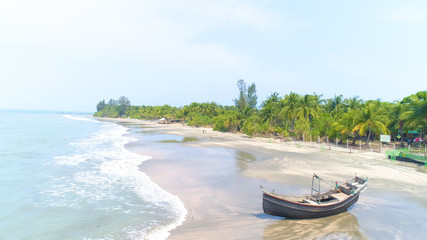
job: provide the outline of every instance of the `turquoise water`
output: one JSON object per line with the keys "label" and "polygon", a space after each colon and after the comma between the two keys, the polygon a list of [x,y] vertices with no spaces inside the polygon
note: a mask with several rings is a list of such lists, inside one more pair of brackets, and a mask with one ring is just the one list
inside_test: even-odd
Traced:
{"label": "turquoise water", "polygon": [[169,231],[182,223],[186,212],[182,202],[176,197],[163,190],[150,180],[148,176],[138,169],[138,165],[151,158],[129,152],[123,145],[135,140],[125,136],[128,129],[113,123],[97,121],[87,116],[40,112],[9,111],[1,110],[0,115],[0,207],[0,239],[165,239]]}

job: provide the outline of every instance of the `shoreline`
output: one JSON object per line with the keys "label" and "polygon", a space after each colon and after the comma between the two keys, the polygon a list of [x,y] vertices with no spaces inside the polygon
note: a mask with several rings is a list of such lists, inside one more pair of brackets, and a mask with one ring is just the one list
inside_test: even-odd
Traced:
{"label": "shoreline", "polygon": [[[213,149],[245,153],[254,156],[256,160],[244,162],[245,166],[237,172],[222,176],[206,171],[214,166],[210,160],[198,161],[183,159],[175,160],[167,157],[158,161],[154,158],[141,164],[140,169],[162,188],[180,198],[188,212],[183,224],[172,230],[168,239],[184,239],[195,238],[216,239],[220,238],[233,239],[280,239],[281,235],[277,235],[284,227],[289,228],[289,222],[283,223],[280,219],[263,214],[261,205],[260,182],[268,188],[274,188],[295,193],[306,193],[309,188],[309,182],[314,171],[325,179],[342,182],[351,176],[357,171],[358,176],[369,177],[370,181],[368,191],[374,194],[364,193],[355,208],[359,210],[356,218],[351,212],[327,220],[342,222],[341,218],[352,219],[356,227],[349,232],[343,233],[359,239],[364,239],[368,236],[373,236],[374,229],[364,226],[359,220],[366,218],[366,212],[361,207],[371,204],[379,198],[374,191],[390,193],[386,188],[395,186],[398,196],[407,194],[413,198],[415,203],[423,205],[427,193],[423,186],[427,185],[427,175],[411,164],[393,163],[386,159],[384,154],[373,152],[346,152],[341,149],[325,150],[308,146],[299,146],[294,142],[290,143],[277,141],[266,138],[250,138],[242,134],[216,132],[209,128],[196,128],[176,124],[164,125],[150,121],[126,119],[101,119],[109,121],[142,125],[163,134],[197,138],[200,141],[172,143],[195,149]],[[234,167],[229,165],[230,160],[215,162],[217,170],[227,172]],[[301,230],[299,237],[317,238],[322,236]],[[217,183],[222,178],[226,179],[230,186],[225,186]],[[130,151],[141,154],[141,148],[128,149]],[[321,219],[317,221],[320,225],[324,224]],[[337,228],[329,232],[340,232]],[[196,173],[205,171],[204,175]]]}
{"label": "shoreline", "polygon": [[329,151],[334,152],[336,151],[344,153],[355,154],[370,155],[375,158],[382,157],[386,150],[393,150],[393,145],[391,145],[384,143],[381,152],[378,151],[378,141],[369,142],[374,146],[370,149],[366,149],[366,143],[362,143],[361,150],[359,144],[355,145],[349,144],[347,148],[345,144],[337,144],[332,141],[328,143],[324,142],[317,143],[316,141],[287,140],[283,141],[279,138],[262,136],[256,137],[252,137],[242,133],[236,132],[224,132],[214,131],[213,128],[207,127],[196,127],[190,126],[180,123],[161,124],[156,121],[150,120],[123,118],[118,118],[96,117],[90,116],[93,118],[102,121],[118,122],[140,124],[151,126],[155,126],[166,131],[171,134],[180,135],[186,135],[197,134],[201,137],[211,138],[211,140],[217,139],[218,140],[245,139],[250,141],[260,143],[276,143],[298,148],[313,149],[314,152],[319,151]]}

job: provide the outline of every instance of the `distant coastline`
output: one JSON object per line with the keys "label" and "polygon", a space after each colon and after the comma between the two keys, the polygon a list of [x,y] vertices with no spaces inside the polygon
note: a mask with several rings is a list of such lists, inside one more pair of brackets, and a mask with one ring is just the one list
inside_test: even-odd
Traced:
{"label": "distant coastline", "polygon": [[354,148],[358,146],[371,149],[372,144],[379,143],[380,135],[389,135],[391,140],[398,148],[411,146],[417,138],[419,145],[424,146],[427,139],[425,134],[427,130],[427,91],[418,92],[393,103],[376,100],[365,101],[357,97],[345,98],[341,95],[328,99],[322,99],[322,95],[314,94],[300,95],[292,92],[281,97],[278,93],[274,93],[261,103],[257,104],[256,88],[253,83],[248,89],[244,82],[239,82],[239,96],[234,100],[235,106],[222,106],[214,102],[206,103],[193,103],[180,107],[173,107],[169,105],[157,106],[135,106],[130,104],[130,100],[123,96],[116,100],[112,99],[106,103],[104,99],[99,102],[94,116],[101,117],[153,120],[163,119],[166,123],[177,122],[196,127],[208,127],[220,132],[230,132],[243,133],[252,137],[262,137],[284,139],[290,138],[298,140],[314,142],[337,142],[341,144],[348,144]]}
{"label": "distant coastline", "polygon": [[188,132],[194,133],[200,137],[213,140],[214,139],[218,140],[224,138],[234,139],[238,141],[240,139],[251,139],[256,142],[265,143],[281,143],[298,148],[304,148],[313,149],[313,151],[327,151],[347,153],[351,154],[364,153],[368,154],[369,153],[375,155],[380,158],[384,157],[385,151],[392,149],[395,147],[393,143],[383,143],[381,151],[380,152],[379,141],[374,141],[370,144],[370,148],[363,145],[361,150],[358,145],[354,147],[350,144],[336,142],[333,138],[329,143],[325,141],[317,141],[317,139],[299,139],[295,137],[285,137],[287,138],[271,136],[249,136],[243,133],[235,132],[224,132],[216,131],[210,126],[199,126],[201,127],[190,126],[184,123],[172,123],[162,124],[157,120],[135,119],[124,117],[113,118],[107,117],[92,117],[95,119],[102,121],[106,121],[119,123],[125,123],[138,124],[163,129],[173,134],[186,136],[187,137],[192,137]]}
{"label": "distant coastline", "polygon": [[0,109],[0,112],[17,113],[31,113],[38,114],[36,113],[45,114],[65,114],[78,115],[82,115],[93,116],[94,112],[84,111],[73,111],[55,110],[40,110],[22,109]]}

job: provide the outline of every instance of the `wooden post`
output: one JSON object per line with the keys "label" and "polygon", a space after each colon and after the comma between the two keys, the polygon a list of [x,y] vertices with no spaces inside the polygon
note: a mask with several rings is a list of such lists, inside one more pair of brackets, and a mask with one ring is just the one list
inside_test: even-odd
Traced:
{"label": "wooden post", "polygon": [[359,142],[359,146],[360,152],[362,150],[361,145],[362,145],[362,141],[361,138]]}
{"label": "wooden post", "polygon": [[336,145],[337,147],[338,140],[336,137]]}
{"label": "wooden post", "polygon": [[369,146],[370,152],[372,150],[371,146],[371,142],[369,142]]}
{"label": "wooden post", "polygon": [[347,141],[346,139],[347,149],[349,148],[348,143],[348,138]]}

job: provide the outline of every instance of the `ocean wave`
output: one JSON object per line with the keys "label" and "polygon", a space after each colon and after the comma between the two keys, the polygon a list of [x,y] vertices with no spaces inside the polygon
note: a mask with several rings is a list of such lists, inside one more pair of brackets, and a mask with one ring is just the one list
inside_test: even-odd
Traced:
{"label": "ocean wave", "polygon": [[[155,217],[137,226],[129,226],[123,229],[119,236],[129,239],[164,239],[168,237],[170,231],[183,223],[187,212],[182,201],[178,197],[171,194],[161,188],[138,168],[141,163],[152,158],[148,156],[144,156],[130,152],[124,146],[135,139],[123,136],[127,133],[127,128],[113,123],[102,126],[101,130],[84,139],[69,144],[75,148],[76,153],[54,157],[55,164],[60,166],[73,173],[65,176],[52,178],[52,188],[43,192],[46,197],[44,202],[52,206],[69,207],[76,209],[84,208],[90,205],[101,211],[108,212],[118,212],[129,215],[147,215]],[[137,201],[130,194],[132,192],[141,200]]]}
{"label": "ocean wave", "polygon": [[58,156],[53,158],[55,159],[57,165],[63,165],[74,166],[84,162],[88,159],[88,156],[85,154],[71,154],[73,155],[63,156]]}
{"label": "ocean wave", "polygon": [[81,117],[73,115],[69,115],[67,114],[62,116],[64,116],[64,117],[75,120],[82,121],[93,122],[100,123],[100,122],[95,120],[88,117]]}

